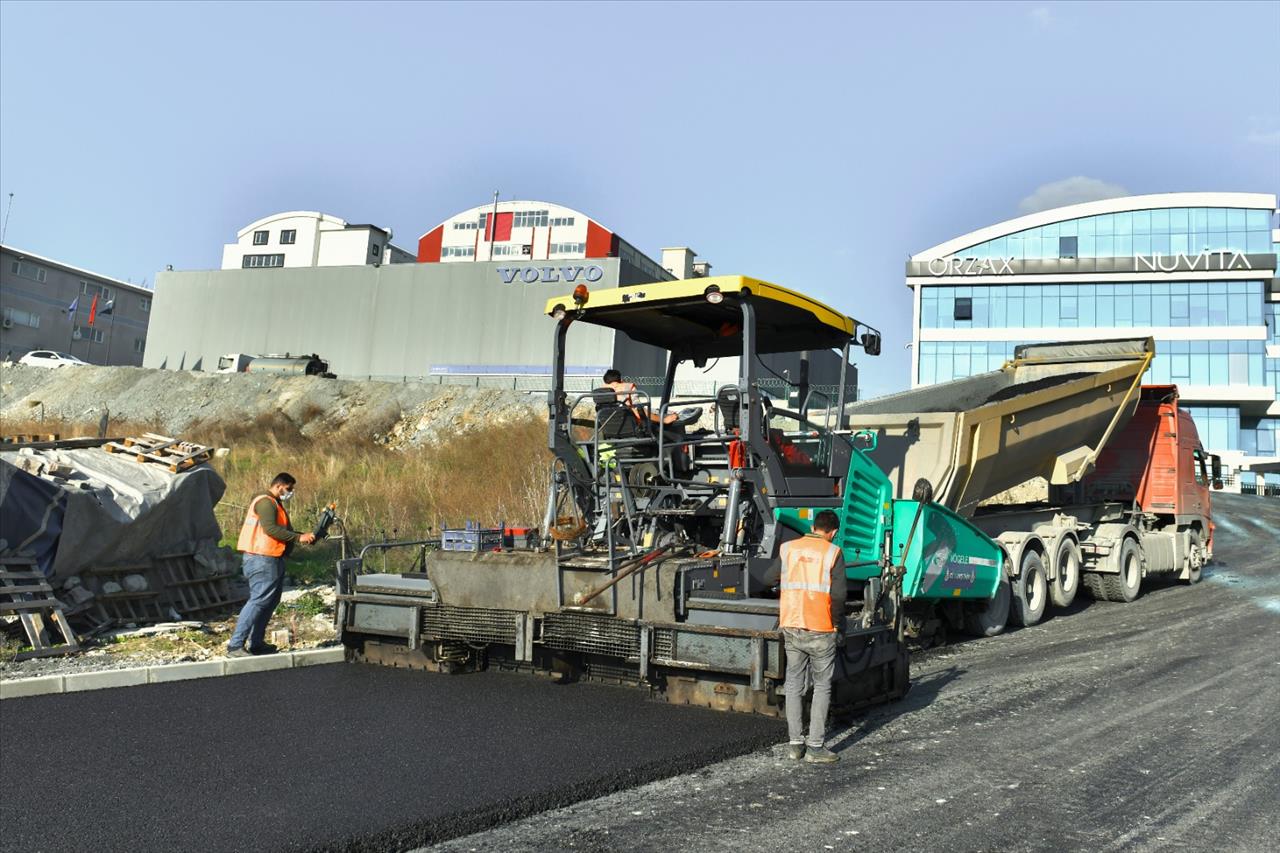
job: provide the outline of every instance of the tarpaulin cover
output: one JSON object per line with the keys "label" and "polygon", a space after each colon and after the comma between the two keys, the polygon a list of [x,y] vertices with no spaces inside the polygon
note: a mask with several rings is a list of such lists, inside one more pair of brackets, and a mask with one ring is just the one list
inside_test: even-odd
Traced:
{"label": "tarpaulin cover", "polygon": [[[34,552],[45,575],[63,580],[87,567],[120,565],[161,555],[192,553],[211,569],[218,564],[217,546],[222,536],[213,509],[226,489],[222,478],[206,464],[176,475],[160,465],[140,463],[128,456],[110,454],[98,448],[63,450],[8,451],[0,453],[0,521],[8,548]],[[36,476],[17,467],[21,454],[72,468],[69,477]]]}

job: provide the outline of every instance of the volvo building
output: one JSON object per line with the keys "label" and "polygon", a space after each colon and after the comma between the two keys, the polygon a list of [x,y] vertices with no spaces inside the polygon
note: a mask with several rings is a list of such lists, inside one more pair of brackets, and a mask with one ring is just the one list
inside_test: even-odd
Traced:
{"label": "volvo building", "polygon": [[1155,337],[1157,354],[1145,382],[1177,384],[1207,449],[1220,455],[1246,486],[1255,480],[1250,468],[1266,469],[1280,454],[1280,284],[1277,267],[1276,195],[1251,193],[1168,193],[1107,199],[1039,212],[976,230],[913,255],[906,264],[906,282],[914,298],[913,385],[931,384],[999,368],[1019,343],[1142,335]]}

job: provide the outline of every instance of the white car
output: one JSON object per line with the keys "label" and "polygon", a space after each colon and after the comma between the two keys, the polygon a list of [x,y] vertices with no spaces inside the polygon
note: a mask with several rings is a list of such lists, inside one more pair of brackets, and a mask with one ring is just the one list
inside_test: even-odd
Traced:
{"label": "white car", "polygon": [[41,350],[29,352],[19,359],[19,364],[50,368],[58,368],[66,366],[85,366],[86,362],[70,354],[53,351]]}

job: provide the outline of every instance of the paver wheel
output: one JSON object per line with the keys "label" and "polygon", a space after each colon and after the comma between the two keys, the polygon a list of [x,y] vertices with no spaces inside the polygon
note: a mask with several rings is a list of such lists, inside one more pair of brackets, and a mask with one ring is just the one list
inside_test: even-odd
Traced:
{"label": "paver wheel", "polygon": [[1040,554],[1029,550],[1023,554],[1019,578],[1013,582],[1010,615],[1010,621],[1016,625],[1029,626],[1037,624],[1043,618],[1048,600],[1048,584],[1043,560]]}
{"label": "paver wheel", "polygon": [[1120,602],[1130,602],[1138,598],[1142,578],[1141,569],[1141,553],[1138,545],[1132,538],[1126,538],[1121,546],[1119,557],[1120,572],[1114,574],[1110,573],[1101,575],[1102,590],[1108,600]]}
{"label": "paver wheel", "polygon": [[1057,574],[1050,586],[1050,593],[1053,604],[1057,607],[1064,608],[1072,604],[1078,592],[1081,583],[1080,554],[1078,545],[1070,538],[1064,537],[1060,542],[1055,556],[1054,565]]}
{"label": "paver wheel", "polygon": [[1000,580],[994,597],[984,602],[971,604],[966,607],[964,618],[964,629],[966,633],[981,637],[993,637],[1002,633],[1007,623],[1010,609],[1011,592],[1009,579],[1003,575]]}

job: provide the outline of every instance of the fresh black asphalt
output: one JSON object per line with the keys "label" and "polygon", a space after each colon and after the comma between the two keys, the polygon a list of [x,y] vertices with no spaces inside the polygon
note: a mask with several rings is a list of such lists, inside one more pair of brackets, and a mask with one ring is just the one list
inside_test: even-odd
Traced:
{"label": "fresh black asphalt", "polygon": [[7,851],[138,851],[377,850],[406,849],[694,768],[786,738],[778,720],[661,704],[632,689],[586,684],[555,685],[537,677],[500,673],[449,676],[353,664],[336,664],[196,681],[7,700],[0,704],[0,763],[5,781],[0,798],[0,849]]}

